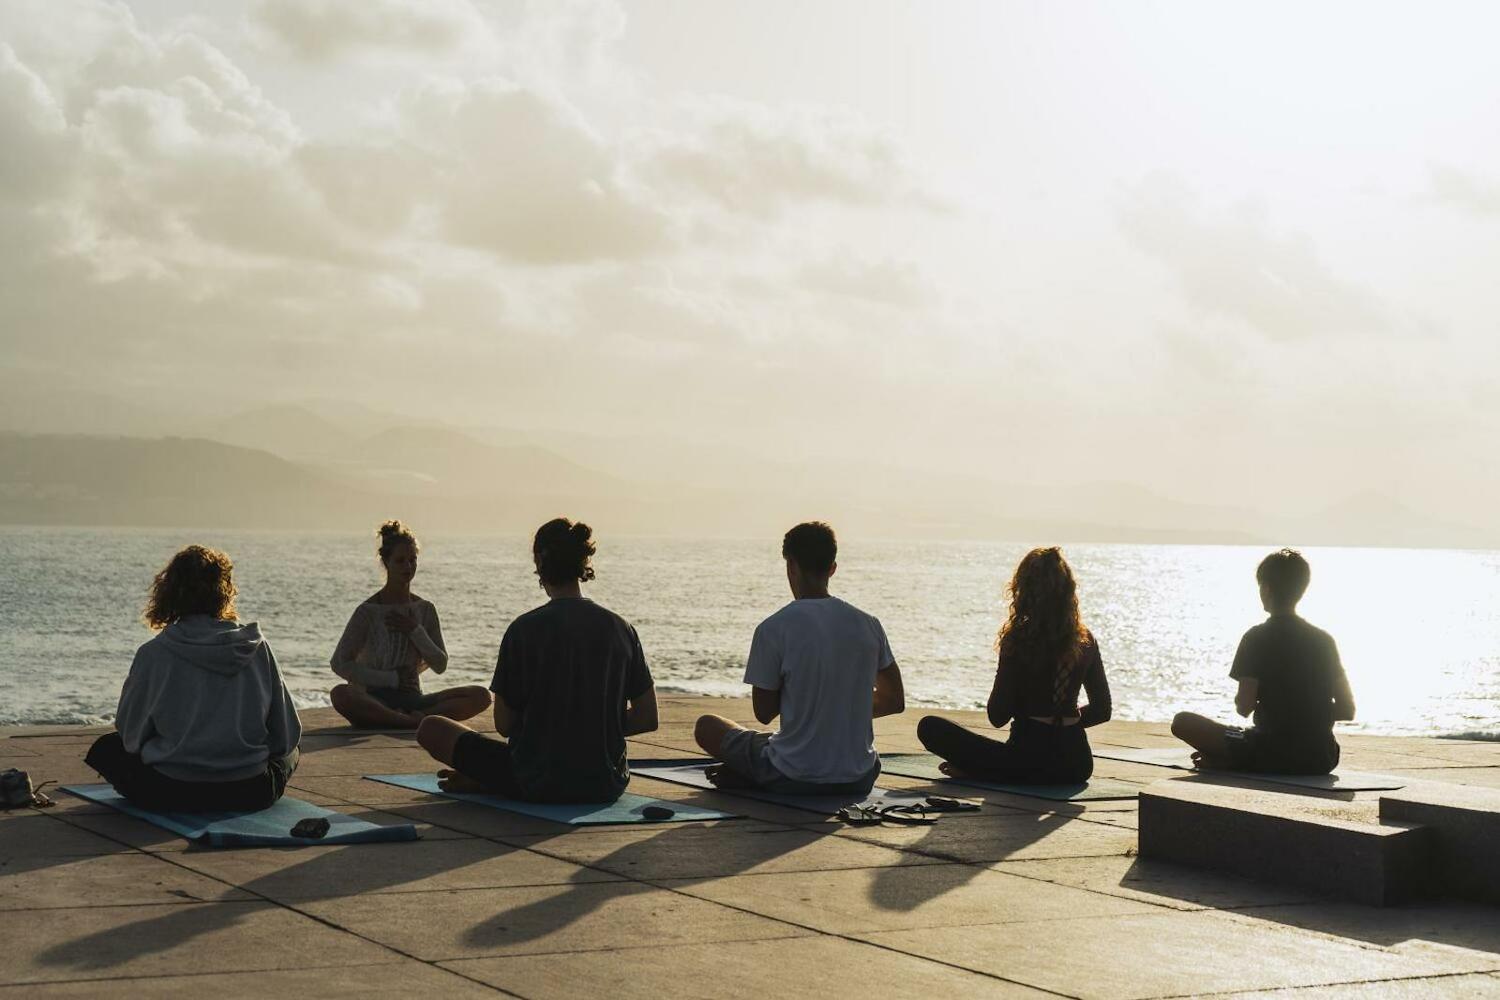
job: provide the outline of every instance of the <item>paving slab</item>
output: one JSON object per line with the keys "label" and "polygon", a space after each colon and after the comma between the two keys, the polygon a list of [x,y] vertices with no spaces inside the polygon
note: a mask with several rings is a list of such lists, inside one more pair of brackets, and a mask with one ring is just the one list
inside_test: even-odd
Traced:
{"label": "paving slab", "polygon": [[679,825],[656,828],[624,827],[607,828],[585,838],[565,834],[512,841],[544,853],[606,871],[646,881],[670,879],[710,879],[742,874],[777,872],[801,872],[940,863],[938,859],[834,836],[831,830],[778,827],[748,820],[711,827]]}
{"label": "paving slab", "polygon": [[437,762],[421,747],[407,749],[389,748],[361,749],[357,754],[326,749],[300,756],[296,775],[309,777],[348,776],[358,777],[368,774],[417,773],[434,773],[444,766]]}
{"label": "paving slab", "polygon": [[1236,915],[1248,922],[1296,928],[1321,934],[1325,939],[1359,943],[1397,954],[1416,956],[1443,966],[1442,972],[1500,972],[1500,909],[1468,902],[1439,901],[1377,909],[1350,903],[1327,903],[1314,906],[1278,906],[1244,911]]}
{"label": "paving slab", "polygon": [[988,866],[993,870],[1182,910],[1225,909],[1319,902],[1325,897],[1299,889],[1135,857],[1113,856],[1103,857],[1001,862]]}
{"label": "paving slab", "polygon": [[79,908],[0,912],[0,985],[86,978],[118,978],[326,966],[373,965],[398,959],[395,953],[273,904],[256,902],[216,902],[192,904]]}
{"label": "paving slab", "polygon": [[74,820],[105,818],[98,814],[69,815],[66,821],[61,815],[53,815],[51,810],[30,810],[23,812],[12,812],[4,822],[0,822],[0,859],[96,855],[120,852],[129,849],[124,845],[75,825]]}
{"label": "paving slab", "polygon": [[1016,859],[1125,855],[1136,851],[1136,831],[1099,823],[1071,821],[1054,813],[1038,814],[1017,813],[961,818],[946,816],[930,827],[889,826],[836,828],[835,835],[893,848],[915,851],[947,860],[970,862],[989,862]]}
{"label": "paving slab", "polygon": [[247,892],[139,851],[86,857],[39,857],[0,859],[0,910],[8,910],[173,903],[252,898]]}
{"label": "paving slab", "polygon": [[0,1000],[31,998],[38,1000],[92,1000],[108,994],[149,997],[155,1000],[200,1000],[204,997],[307,997],[322,1000],[410,1000],[415,996],[441,996],[445,1000],[478,1000],[510,995],[455,973],[407,958],[395,962],[367,967],[317,968],[136,978],[126,981],[89,979],[79,981],[0,986]]}
{"label": "paving slab", "polygon": [[498,955],[615,949],[650,942],[665,950],[678,944],[798,936],[806,932],[789,925],[677,893],[632,882],[590,883],[574,885],[371,895],[306,903],[298,907],[334,924],[429,962]]}
{"label": "paving slab", "polygon": [[1426,1000],[1433,997],[1455,997],[1487,1000],[1500,997],[1500,978],[1484,975],[1457,974],[1448,976],[1395,980],[1383,980],[1312,987],[1216,994],[1211,995],[1216,1000],[1388,1000]]}
{"label": "paving slab", "polygon": [[1087,1000],[1124,1000],[1327,984],[1363,980],[1411,978],[1449,972],[1451,968],[1421,956],[1407,956],[1273,927],[1251,925],[1232,915],[1207,912],[1162,911],[1121,916],[898,931],[859,935],[863,940]]}
{"label": "paving slab", "polygon": [[1424,782],[1442,782],[1491,788],[1500,788],[1500,767],[1450,767],[1428,768],[1417,771],[1407,770],[1399,773]]}
{"label": "paving slab", "polygon": [[446,967],[534,1000],[561,1000],[584,996],[631,1000],[659,1000],[664,997],[724,1000],[763,1000],[768,997],[842,996],[851,991],[888,1000],[919,1000],[957,996],[987,1000],[1038,998],[1050,995],[1027,987],[849,940],[820,936],[776,940],[678,946],[667,953],[651,946],[613,951],[481,959],[443,963]]}
{"label": "paving slab", "polygon": [[179,864],[279,902],[350,897],[365,894],[565,884],[595,881],[615,881],[620,877],[489,840],[469,838],[411,843],[381,843],[322,847],[260,848],[225,851],[190,851],[174,857]]}
{"label": "paving slab", "polygon": [[1154,907],[1118,898],[987,870],[979,865],[949,864],[728,877],[704,882],[663,882],[689,894],[827,933],[844,934],[881,930],[990,924],[1089,915],[1117,915],[1143,912]]}

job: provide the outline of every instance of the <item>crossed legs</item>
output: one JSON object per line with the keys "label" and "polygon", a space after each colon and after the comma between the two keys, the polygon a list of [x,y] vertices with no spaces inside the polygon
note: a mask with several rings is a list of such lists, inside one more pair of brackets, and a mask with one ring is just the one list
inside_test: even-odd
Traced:
{"label": "crossed legs", "polygon": [[349,684],[339,684],[331,690],[332,706],[352,725],[359,728],[415,729],[425,717],[437,716],[459,720],[471,718],[486,710],[491,705],[491,696],[488,690],[480,686],[466,686],[435,692],[433,704],[424,709],[406,711],[390,708],[364,690]]}
{"label": "crossed legs", "polygon": [[1223,768],[1230,765],[1229,749],[1225,735],[1232,728],[1196,713],[1180,712],[1173,719],[1171,730],[1174,736],[1190,745],[1194,750],[1192,757],[1195,766]]}

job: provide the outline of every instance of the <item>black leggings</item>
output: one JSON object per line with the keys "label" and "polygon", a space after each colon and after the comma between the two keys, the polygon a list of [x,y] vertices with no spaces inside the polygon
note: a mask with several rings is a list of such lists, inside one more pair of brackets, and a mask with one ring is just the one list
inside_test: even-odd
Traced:
{"label": "black leggings", "polygon": [[228,781],[187,781],[169,777],[143,761],[139,754],[126,751],[118,731],[100,737],[88,750],[85,761],[131,803],[148,809],[173,812],[253,812],[269,808],[283,796],[288,780],[298,765],[299,749],[293,748],[286,756],[269,758],[263,772],[248,778]]}
{"label": "black leggings", "polygon": [[1073,784],[1087,781],[1093,773],[1093,758],[1084,728],[1079,724],[1054,726],[1025,717],[1012,720],[1008,742],[1002,742],[976,734],[944,718],[929,716],[921,719],[917,728],[918,738],[926,749],[973,776],[1012,784]]}

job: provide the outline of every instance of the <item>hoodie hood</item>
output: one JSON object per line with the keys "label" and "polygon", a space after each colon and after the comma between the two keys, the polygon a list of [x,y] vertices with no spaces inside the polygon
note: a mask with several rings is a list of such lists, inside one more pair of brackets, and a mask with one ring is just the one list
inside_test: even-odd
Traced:
{"label": "hoodie hood", "polygon": [[233,676],[253,663],[264,641],[256,623],[241,623],[215,619],[207,615],[190,616],[168,626],[155,639],[179,661],[224,676]]}

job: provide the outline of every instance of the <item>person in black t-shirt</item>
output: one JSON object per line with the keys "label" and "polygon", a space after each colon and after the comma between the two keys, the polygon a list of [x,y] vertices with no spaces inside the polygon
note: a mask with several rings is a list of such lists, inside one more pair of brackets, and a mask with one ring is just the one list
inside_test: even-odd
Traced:
{"label": "person in black t-shirt", "polygon": [[506,797],[542,802],[613,802],[623,793],[629,780],[625,737],[656,730],[658,721],[654,686],[636,630],[621,617],[581,595],[580,583],[595,577],[589,560],[595,551],[589,526],[559,518],[545,523],[534,535],[533,552],[536,572],[550,602],[517,617],[503,635],[493,682],[495,730],[509,742],[489,738],[451,720],[435,716],[425,717],[417,733],[420,744],[451,769],[439,771],[440,785],[446,791],[488,791]]}
{"label": "person in black t-shirt", "polygon": [[1193,713],[1181,712],[1173,720],[1172,733],[1195,748],[1194,763],[1200,767],[1268,773],[1323,774],[1331,772],[1339,762],[1339,747],[1333,735],[1334,722],[1354,719],[1354,699],[1333,638],[1297,615],[1295,610],[1310,581],[1310,568],[1299,552],[1284,548],[1263,560],[1256,571],[1262,603],[1269,616],[1265,622],[1250,629],[1241,640],[1230,674],[1239,684],[1234,706],[1241,716],[1254,715],[1252,728],[1229,727]]}

